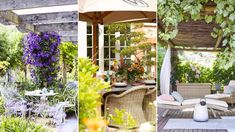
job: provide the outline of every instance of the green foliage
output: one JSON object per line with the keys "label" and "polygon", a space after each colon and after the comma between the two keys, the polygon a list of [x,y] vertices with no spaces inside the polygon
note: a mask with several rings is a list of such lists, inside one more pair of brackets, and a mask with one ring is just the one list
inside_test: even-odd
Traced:
{"label": "green foliage", "polygon": [[9,67],[9,62],[5,61],[0,61],[0,76],[4,76],[6,73],[8,65]]}
{"label": "green foliage", "polygon": [[[116,32],[114,31],[119,31],[124,35],[120,35],[120,37],[113,39],[120,40],[123,44],[124,42],[129,46],[127,47],[126,47],[121,50],[114,50],[117,52],[123,57],[129,57],[132,55],[134,55],[137,62],[141,64],[141,66],[151,66],[155,64],[155,61],[151,60],[152,57],[153,59],[156,55],[155,51],[151,51],[151,49],[153,45],[150,43],[146,42],[147,39],[144,32],[137,30],[145,26],[142,24],[132,24],[133,26],[131,27],[130,24],[113,24],[109,26],[109,28],[108,32],[111,33]],[[137,56],[141,54],[143,54],[143,56]],[[130,27],[132,30],[130,33]]]}
{"label": "green foliage", "polygon": [[3,115],[5,111],[4,102],[4,101],[0,95],[0,115]]}
{"label": "green foliage", "polygon": [[40,125],[36,125],[35,123],[25,119],[16,117],[1,117],[0,130],[2,132],[48,132],[48,130],[47,130]]}
{"label": "green foliage", "polygon": [[19,32],[16,28],[8,27],[6,27],[2,25],[0,25],[0,57],[0,61],[6,61],[10,64],[7,67],[7,69],[12,68],[18,68],[22,66],[23,64],[21,60],[22,60],[22,46],[21,41],[22,43],[23,34]]}
{"label": "green foliage", "polygon": [[194,20],[194,21],[204,19],[208,23],[213,22],[217,23],[220,27],[215,27],[213,32],[211,34],[212,37],[216,38],[220,36],[224,37],[223,38],[223,46],[227,47],[224,47],[223,56],[220,56],[220,59],[219,59],[221,66],[226,68],[231,67],[235,64],[235,15],[234,10],[235,4],[234,0],[211,0],[216,4],[215,11],[214,9],[215,14],[212,16],[204,15],[206,16],[201,16],[200,14],[202,10],[204,10],[205,5],[210,1],[208,0],[162,0],[158,1],[158,15],[165,27],[164,31],[158,33],[161,40],[167,40],[175,38],[178,32],[178,24],[183,21]]}
{"label": "green foliage", "polygon": [[73,65],[77,56],[77,53],[78,49],[77,44],[73,44],[72,42],[63,42],[59,45],[60,53],[60,59],[61,63],[65,63],[66,67],[67,65],[67,70],[70,70],[68,71],[72,70],[72,69],[74,65]]}
{"label": "green foliage", "polygon": [[120,109],[115,108],[115,115],[109,115],[111,121],[112,119],[113,123],[119,126],[120,126],[124,127],[120,129],[126,130],[136,127],[137,124],[133,117],[127,112],[126,113],[125,109],[118,110]]}
{"label": "green foliage", "polygon": [[97,107],[100,107],[101,103],[101,96],[100,92],[106,88],[107,88],[111,87],[106,83],[97,78],[93,77],[93,76],[96,72],[98,69],[98,67],[92,64],[92,63],[89,59],[79,58],[78,61],[78,70],[79,90],[79,96],[78,100],[79,104],[79,121],[80,129],[85,129],[84,123],[82,121],[87,118],[94,119],[92,118],[97,118],[98,114]]}
{"label": "green foliage", "polygon": [[174,71],[173,74],[172,80],[176,81],[177,80],[182,83],[209,83],[213,81],[212,74],[213,74],[211,69],[207,67],[202,66],[196,63],[189,62],[183,63],[179,62],[177,65],[177,71]]}

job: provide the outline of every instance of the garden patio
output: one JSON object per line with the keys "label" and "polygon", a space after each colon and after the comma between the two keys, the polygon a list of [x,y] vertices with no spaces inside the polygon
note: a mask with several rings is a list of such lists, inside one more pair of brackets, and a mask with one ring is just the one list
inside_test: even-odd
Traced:
{"label": "garden patio", "polygon": [[229,36],[234,34],[234,30],[232,28],[234,25],[234,2],[230,1],[223,2],[221,1],[190,1],[185,0],[181,1],[158,1],[158,36],[158,69],[159,89],[157,101],[155,103],[158,113],[158,131],[163,132],[174,131],[182,131],[186,132],[195,131],[208,131],[217,132],[215,131],[232,132],[235,130],[234,125],[229,122],[234,122],[235,118],[235,110],[233,106],[234,100],[234,91],[233,84],[235,77],[233,73],[234,69],[233,52],[233,38]]}
{"label": "garden patio", "polygon": [[[83,41],[87,36],[81,33],[79,40],[81,44],[79,48],[80,54],[83,58],[80,58],[79,63],[79,109],[80,113],[79,118],[79,126],[81,131],[85,131],[87,127],[91,131],[97,131],[101,130],[106,131],[126,131],[129,129],[135,131],[139,128],[142,123],[147,122],[152,122],[147,124],[153,132],[156,128],[150,124],[156,124],[156,111],[152,103],[156,96],[155,79],[154,69],[155,63],[156,41],[149,41],[149,36],[151,36],[152,40],[156,40],[156,35],[148,35],[143,30],[152,26],[143,23],[154,23],[152,27],[153,34],[156,33],[156,27],[155,23],[156,19],[156,1],[149,0],[141,1],[111,0],[113,1],[95,0],[97,1],[87,0],[81,2],[79,5],[79,20],[91,23],[91,27],[89,34],[93,38],[88,41]],[[92,54],[87,56],[89,52],[85,50],[89,48]],[[100,126],[96,128],[92,127],[93,125]],[[88,96],[93,94],[93,98]]]}
{"label": "garden patio", "polygon": [[0,85],[1,97],[1,120],[0,130],[15,132],[13,131],[25,132],[31,131],[35,132],[62,131],[77,131],[77,76],[77,40],[78,36],[77,25],[77,0],[54,0],[46,1],[18,0],[11,1],[5,0],[0,0],[0,45],[1,49],[0,58],[0,72],[1,80]]}

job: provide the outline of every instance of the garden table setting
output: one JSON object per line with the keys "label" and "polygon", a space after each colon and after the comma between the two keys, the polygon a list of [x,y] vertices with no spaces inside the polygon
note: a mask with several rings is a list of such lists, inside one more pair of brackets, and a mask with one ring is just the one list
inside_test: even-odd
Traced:
{"label": "garden table setting", "polygon": [[41,90],[27,91],[25,91],[25,96],[31,97],[34,98],[40,97],[40,103],[44,103],[47,104],[48,102],[48,97],[51,97],[56,95],[59,93],[54,93],[53,89],[52,91],[51,89],[48,93],[48,90],[45,88],[44,88]]}

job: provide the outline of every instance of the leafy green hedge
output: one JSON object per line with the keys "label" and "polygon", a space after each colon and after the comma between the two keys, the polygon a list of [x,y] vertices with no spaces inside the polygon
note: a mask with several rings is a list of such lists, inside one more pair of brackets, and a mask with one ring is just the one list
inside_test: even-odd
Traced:
{"label": "leafy green hedge", "polygon": [[17,117],[2,117],[1,119],[0,128],[0,132],[48,132],[48,130],[47,130],[40,125],[38,125],[33,122],[31,122],[25,119]]}

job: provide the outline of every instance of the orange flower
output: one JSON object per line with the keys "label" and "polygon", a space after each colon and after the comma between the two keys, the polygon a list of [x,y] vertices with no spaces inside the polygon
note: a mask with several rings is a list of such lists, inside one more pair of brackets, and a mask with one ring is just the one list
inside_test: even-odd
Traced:
{"label": "orange flower", "polygon": [[104,127],[107,126],[107,121],[106,121],[102,119],[84,119],[83,121],[85,125],[86,125],[89,130],[89,132],[101,132]]}

